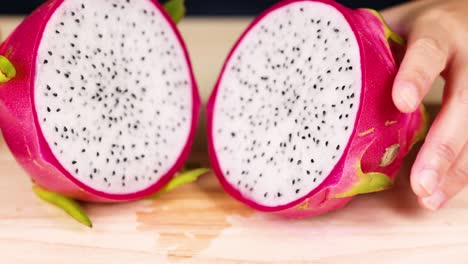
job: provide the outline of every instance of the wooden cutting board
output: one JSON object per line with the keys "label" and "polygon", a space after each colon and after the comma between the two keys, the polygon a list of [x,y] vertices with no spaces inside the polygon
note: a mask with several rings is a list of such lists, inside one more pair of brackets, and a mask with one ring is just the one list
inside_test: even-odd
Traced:
{"label": "wooden cutting board", "polygon": [[[394,189],[382,193],[360,196],[342,210],[314,218],[296,221],[288,220],[272,215],[255,212],[233,200],[223,192],[213,175],[206,175],[196,182],[154,199],[115,205],[84,204],[85,208],[95,224],[92,230],[78,224],[61,211],[37,199],[31,192],[31,183],[28,177],[16,163],[4,143],[0,142],[0,263],[157,263],[371,263],[468,263],[468,191],[463,192],[444,209],[437,212],[429,212],[419,208],[408,184],[409,169],[414,157],[409,157]],[[202,95],[206,99],[228,50],[247,23],[249,19],[187,19],[180,25],[191,52]],[[206,144],[203,120],[190,161],[207,165]],[[0,30],[4,38],[21,18],[0,18]],[[441,90],[439,86],[427,99],[432,116],[438,111],[437,103]]]}

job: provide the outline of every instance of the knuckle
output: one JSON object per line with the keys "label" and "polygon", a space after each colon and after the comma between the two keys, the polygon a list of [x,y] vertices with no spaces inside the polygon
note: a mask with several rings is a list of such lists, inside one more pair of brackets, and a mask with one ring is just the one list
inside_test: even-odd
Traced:
{"label": "knuckle", "polygon": [[454,146],[454,143],[450,142],[439,142],[435,144],[434,145],[434,154],[439,158],[449,163],[450,164],[456,159],[457,155],[457,153]]}
{"label": "knuckle", "polygon": [[456,21],[458,16],[457,14],[457,10],[454,9],[447,6],[439,6],[436,8],[432,8],[428,9],[421,15],[420,20],[419,22],[423,23],[427,25],[427,23],[433,24],[441,26],[446,29],[450,29],[453,25],[457,23]]}
{"label": "knuckle", "polygon": [[[426,57],[430,57],[432,61],[434,61],[435,65],[439,66],[440,67],[446,64],[446,55],[447,53],[442,44],[439,40],[432,37],[429,37],[425,36],[427,37],[422,37],[416,40],[413,45],[413,48],[418,51],[421,55],[422,56]],[[429,65],[423,65],[426,67]]]}
{"label": "knuckle", "polygon": [[438,8],[431,8],[429,9],[428,9],[423,13],[422,18],[427,21],[439,21],[440,19],[445,17],[447,12],[446,9]]}
{"label": "knuckle", "polygon": [[434,81],[446,65],[447,53],[442,48],[440,43],[435,39],[431,37],[423,37],[414,41],[408,51],[409,55],[407,56],[413,60],[406,69],[405,79],[409,79],[416,85],[417,91],[421,96],[425,94],[424,91],[428,90],[432,85]]}
{"label": "knuckle", "polygon": [[432,8],[428,8],[421,12],[419,16],[415,20],[415,25],[418,27],[428,27],[429,25],[438,29],[432,31],[438,31],[441,38],[443,42],[453,41],[463,47],[465,46],[468,39],[468,32],[463,28],[466,28],[466,19],[463,13],[464,12],[460,12],[460,7],[456,5],[450,4],[442,4],[444,5],[437,4],[437,6],[433,6]]}

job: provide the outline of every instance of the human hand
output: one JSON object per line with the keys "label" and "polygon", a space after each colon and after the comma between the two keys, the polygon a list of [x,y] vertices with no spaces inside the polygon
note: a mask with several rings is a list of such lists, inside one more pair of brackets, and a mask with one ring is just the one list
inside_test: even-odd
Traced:
{"label": "human hand", "polygon": [[392,29],[403,36],[408,40],[407,49],[393,87],[393,99],[396,106],[403,112],[412,112],[417,110],[423,98],[428,92],[439,75],[443,76],[446,82],[442,108],[431,128],[412,168],[411,175],[411,185],[423,207],[434,210],[441,207],[465,187],[468,183],[468,1],[452,0],[420,0],[383,11],[382,14]]}

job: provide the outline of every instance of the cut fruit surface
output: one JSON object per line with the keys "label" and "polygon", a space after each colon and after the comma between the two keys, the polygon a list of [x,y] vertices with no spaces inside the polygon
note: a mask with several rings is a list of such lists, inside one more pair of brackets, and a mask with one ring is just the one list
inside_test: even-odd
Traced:
{"label": "cut fruit surface", "polygon": [[231,56],[220,80],[213,118],[214,145],[220,165],[229,184],[237,186],[241,193],[258,203],[267,206],[287,204],[307,194],[322,183],[342,156],[351,135],[359,105],[361,86],[360,53],[356,38],[350,26],[343,15],[331,6],[318,2],[301,1],[279,8],[267,15],[246,34]]}
{"label": "cut fruit surface", "polygon": [[158,181],[177,160],[185,144],[190,132],[192,117],[192,99],[189,69],[184,53],[168,21],[150,1],[121,2],[115,7],[112,1],[69,1],[64,2],[54,13],[46,27],[38,50],[34,97],[39,123],[44,136],[56,158],[73,177],[98,190],[116,194],[137,192]]}

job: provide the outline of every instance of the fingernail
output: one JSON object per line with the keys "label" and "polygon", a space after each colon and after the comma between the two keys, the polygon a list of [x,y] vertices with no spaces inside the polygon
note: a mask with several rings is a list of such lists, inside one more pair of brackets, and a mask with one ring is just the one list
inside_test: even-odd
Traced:
{"label": "fingernail", "polygon": [[437,187],[438,183],[438,177],[437,173],[433,170],[429,169],[424,169],[420,174],[419,179],[419,183],[422,188],[426,193],[428,195],[432,195],[435,191]]}
{"label": "fingernail", "polygon": [[406,105],[407,109],[412,110],[417,108],[418,106],[418,101],[417,90],[416,86],[412,83],[408,82],[403,82],[399,84],[400,88],[399,90],[400,92],[400,96],[402,103]]}
{"label": "fingernail", "polygon": [[442,207],[445,202],[446,202],[447,198],[445,194],[441,191],[437,191],[432,195],[428,197],[422,198],[422,200],[421,200],[425,207],[430,210],[436,210]]}

